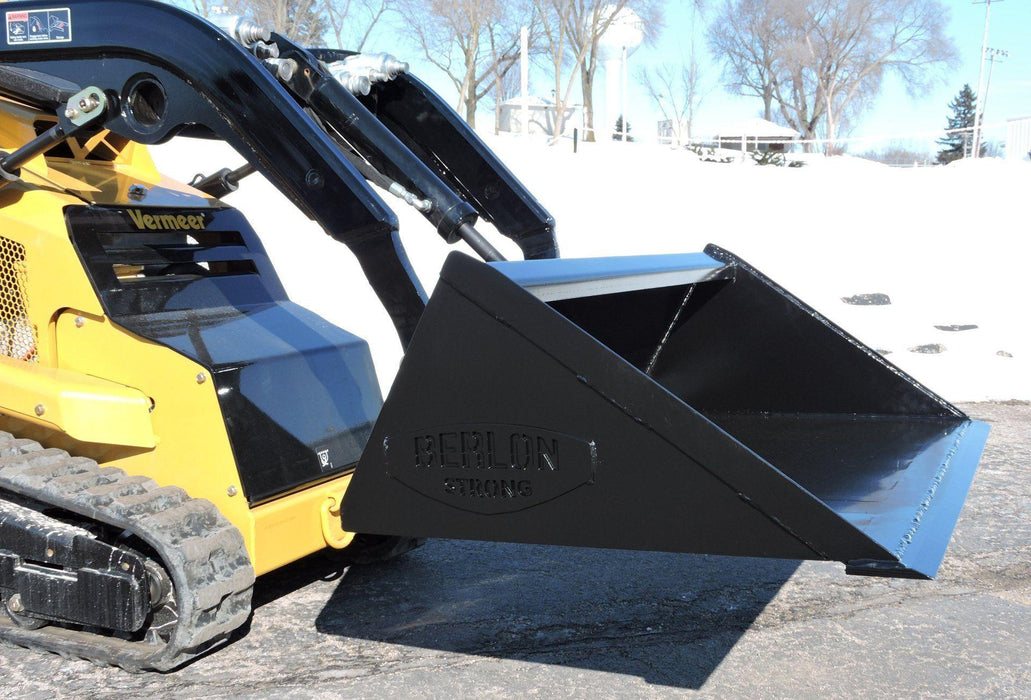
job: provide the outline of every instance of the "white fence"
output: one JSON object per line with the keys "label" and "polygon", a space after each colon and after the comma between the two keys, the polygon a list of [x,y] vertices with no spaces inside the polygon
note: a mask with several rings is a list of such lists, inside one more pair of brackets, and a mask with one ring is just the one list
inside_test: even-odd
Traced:
{"label": "white fence", "polygon": [[[910,145],[915,150],[931,153],[939,148],[936,141],[947,134],[972,133],[973,128],[842,137],[834,139],[776,139],[762,138],[757,141],[751,136],[746,137],[749,151],[755,141],[765,145],[780,144],[789,152],[807,151],[817,153],[842,150],[853,153],[866,150],[872,151],[887,145]],[[982,144],[988,144],[988,155],[998,154],[1004,146],[1008,158],[1027,159],[1031,148],[1031,116],[1004,122],[981,125]],[[710,148],[720,146],[717,138],[694,138],[678,140],[660,133],[657,142],[678,146]]]}

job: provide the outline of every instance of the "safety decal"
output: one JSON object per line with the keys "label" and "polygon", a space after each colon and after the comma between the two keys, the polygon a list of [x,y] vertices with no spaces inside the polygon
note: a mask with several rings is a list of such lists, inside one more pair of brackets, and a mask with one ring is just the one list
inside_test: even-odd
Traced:
{"label": "safety decal", "polygon": [[53,8],[47,9],[6,12],[7,45],[69,42],[72,38],[72,28],[70,12],[70,8]]}
{"label": "safety decal", "polygon": [[321,470],[325,472],[331,471],[334,467],[330,457],[330,453],[329,449],[325,449],[317,451],[317,454]]}

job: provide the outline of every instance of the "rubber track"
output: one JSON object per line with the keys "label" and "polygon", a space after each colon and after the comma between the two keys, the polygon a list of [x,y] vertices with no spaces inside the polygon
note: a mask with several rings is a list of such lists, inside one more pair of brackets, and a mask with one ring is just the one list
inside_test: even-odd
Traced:
{"label": "rubber track", "polygon": [[254,572],[241,534],[210,501],[190,498],[180,487],[161,487],[150,478],[126,475],[121,469],[100,466],[91,459],[71,456],[63,450],[42,448],[38,443],[0,432],[0,498],[5,490],[132,533],[155,549],[173,581],[178,618],[168,644],[143,641],[132,642],[109,636],[52,625],[35,630],[24,629],[0,619],[0,640],[29,648],[120,667],[130,671],[149,670],[168,671],[224,642],[250,615]]}

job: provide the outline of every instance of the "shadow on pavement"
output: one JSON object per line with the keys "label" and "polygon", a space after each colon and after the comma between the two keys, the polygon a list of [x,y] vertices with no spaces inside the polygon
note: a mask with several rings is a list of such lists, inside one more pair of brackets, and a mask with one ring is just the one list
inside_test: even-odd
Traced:
{"label": "shadow on pavement", "polygon": [[[653,684],[699,689],[798,566],[800,562],[455,541],[431,541],[422,548],[390,563],[347,569],[315,624],[320,633],[411,647],[638,676]],[[262,579],[256,589],[256,605],[264,604],[311,581],[334,575],[332,565],[309,561]]]}

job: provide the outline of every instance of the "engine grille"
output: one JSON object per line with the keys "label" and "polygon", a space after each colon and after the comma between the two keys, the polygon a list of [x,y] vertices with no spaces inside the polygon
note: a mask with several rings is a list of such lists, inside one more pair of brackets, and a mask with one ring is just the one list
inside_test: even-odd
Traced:
{"label": "engine grille", "polygon": [[23,361],[37,361],[37,349],[38,331],[29,318],[26,292],[27,272],[26,255],[24,246],[17,242],[0,236],[0,355]]}

